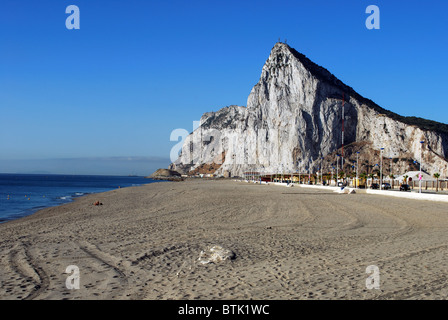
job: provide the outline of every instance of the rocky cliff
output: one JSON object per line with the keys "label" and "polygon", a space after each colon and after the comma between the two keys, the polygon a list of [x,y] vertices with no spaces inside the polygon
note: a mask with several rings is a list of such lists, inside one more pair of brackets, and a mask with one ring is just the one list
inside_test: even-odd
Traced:
{"label": "rocky cliff", "polygon": [[[419,167],[421,142],[425,141],[422,148],[423,169],[429,173],[440,172],[446,175],[448,164],[448,125],[412,117],[403,117],[382,108],[357,93],[350,87],[344,84],[328,71],[284,43],[276,43],[262,70],[260,79],[249,94],[246,107],[234,106],[225,107],[218,111],[205,113],[201,118],[199,127],[185,139],[180,156],[170,167],[183,173],[196,172],[202,168],[218,174],[229,174],[233,176],[241,176],[243,172],[253,170],[266,173],[291,172],[317,172],[322,165],[324,172],[329,172],[336,163],[338,154],[344,158],[344,172],[353,171],[353,162],[358,152],[360,171],[370,173],[380,161],[380,149],[384,148],[383,155],[384,174],[388,174],[391,167],[394,174]],[[344,149],[342,137],[342,113],[344,109]]]}

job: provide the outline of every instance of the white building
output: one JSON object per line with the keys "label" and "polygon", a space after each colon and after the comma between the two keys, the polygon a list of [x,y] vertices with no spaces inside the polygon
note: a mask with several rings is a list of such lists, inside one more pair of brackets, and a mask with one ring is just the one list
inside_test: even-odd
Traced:
{"label": "white building", "polygon": [[[420,171],[409,171],[402,175],[395,177],[394,180],[398,180],[401,184],[402,183],[404,179],[403,178],[404,176],[408,176],[408,182],[411,181],[419,181],[419,177]],[[422,171],[422,181],[436,181],[436,179],[432,176]],[[409,179],[411,178],[412,180]]]}

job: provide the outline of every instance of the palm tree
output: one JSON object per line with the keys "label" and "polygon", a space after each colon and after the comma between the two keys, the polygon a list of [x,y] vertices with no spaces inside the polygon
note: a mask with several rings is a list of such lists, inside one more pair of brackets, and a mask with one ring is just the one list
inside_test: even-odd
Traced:
{"label": "palm tree", "polygon": [[366,185],[367,175],[366,173],[361,173],[359,176],[359,178],[363,180],[364,182],[364,186]]}
{"label": "palm tree", "polygon": [[404,175],[403,178],[404,184],[407,184],[407,179],[409,178],[408,175]]}
{"label": "palm tree", "polygon": [[394,184],[394,180],[395,176],[391,173],[389,176],[391,180],[392,184],[391,182],[391,187],[393,190]]}
{"label": "palm tree", "polygon": [[434,173],[433,175],[435,179],[436,177],[437,182],[436,183],[436,192],[438,192],[438,182],[440,175],[439,173]]}

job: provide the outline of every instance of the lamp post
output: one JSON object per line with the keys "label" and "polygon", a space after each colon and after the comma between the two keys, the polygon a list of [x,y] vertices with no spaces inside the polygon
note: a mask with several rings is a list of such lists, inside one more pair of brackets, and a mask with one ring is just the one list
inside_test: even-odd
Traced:
{"label": "lamp post", "polygon": [[334,166],[332,166],[331,175],[331,182],[333,180],[334,176]]}
{"label": "lamp post", "polygon": [[336,174],[336,186],[338,186],[338,166],[339,160],[339,156],[337,153],[337,159]]}
{"label": "lamp post", "polygon": [[[233,154],[232,156],[233,168],[233,176],[235,176],[235,156],[237,155]],[[230,177],[232,174],[231,172]]]}
{"label": "lamp post", "polygon": [[390,157],[390,171],[389,178],[390,176],[391,189],[393,189],[394,183],[393,174],[392,161],[392,157]]}
{"label": "lamp post", "polygon": [[294,169],[293,171],[293,167],[292,165],[291,172],[291,177],[290,182],[292,185],[293,181],[293,175]]}
{"label": "lamp post", "polygon": [[323,186],[323,157],[321,157],[321,169],[320,167],[321,175],[321,183]]}
{"label": "lamp post", "polygon": [[383,177],[382,172],[382,168],[383,158],[382,156],[384,148],[381,148],[380,151],[380,158],[381,156],[380,162],[381,166],[380,164],[380,190],[382,190],[382,179],[383,181],[382,175]]}
{"label": "lamp post", "polygon": [[357,170],[356,165],[356,161],[351,162],[353,163],[352,166],[353,174],[354,172],[355,176],[354,178],[356,179],[351,179],[355,182],[353,184],[356,189],[357,181],[356,183]]}
{"label": "lamp post", "polygon": [[420,166],[419,183],[419,193],[421,193],[421,189],[422,175],[422,146],[424,142],[425,141],[420,141]]}
{"label": "lamp post", "polygon": [[[380,171],[379,168],[379,164],[375,164],[374,167],[375,167],[375,172],[376,170]],[[377,166],[378,168],[377,170],[376,168]],[[373,179],[372,178],[372,180],[373,180]],[[372,182],[373,184],[373,181]]]}
{"label": "lamp post", "polygon": [[[415,166],[416,166],[418,162],[416,161],[418,160],[414,160],[414,162],[413,162]],[[413,188],[415,185],[415,181],[413,181]],[[420,174],[418,177],[420,178]],[[420,182],[419,183],[420,185]]]}
{"label": "lamp post", "polygon": [[356,163],[357,163],[356,168],[356,176],[355,187],[358,188],[359,184],[359,157],[360,152],[358,150],[357,154]]}

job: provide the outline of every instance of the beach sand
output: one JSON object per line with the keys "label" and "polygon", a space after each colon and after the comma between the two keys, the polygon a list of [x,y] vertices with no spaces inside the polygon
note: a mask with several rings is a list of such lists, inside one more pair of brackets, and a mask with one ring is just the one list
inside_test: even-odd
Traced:
{"label": "beach sand", "polygon": [[[446,299],[448,295],[448,204],[366,194],[339,194],[326,190],[250,184],[228,180],[197,180],[178,182],[161,182],[81,197],[74,202],[40,211],[30,216],[0,225],[0,299],[289,299]],[[198,260],[201,253],[214,244],[235,252],[235,259],[202,265]],[[76,264],[80,273],[80,289],[66,289],[66,267]],[[366,268],[372,264],[379,268],[379,289],[368,289]],[[99,201],[104,205],[94,206],[94,201]]]}

